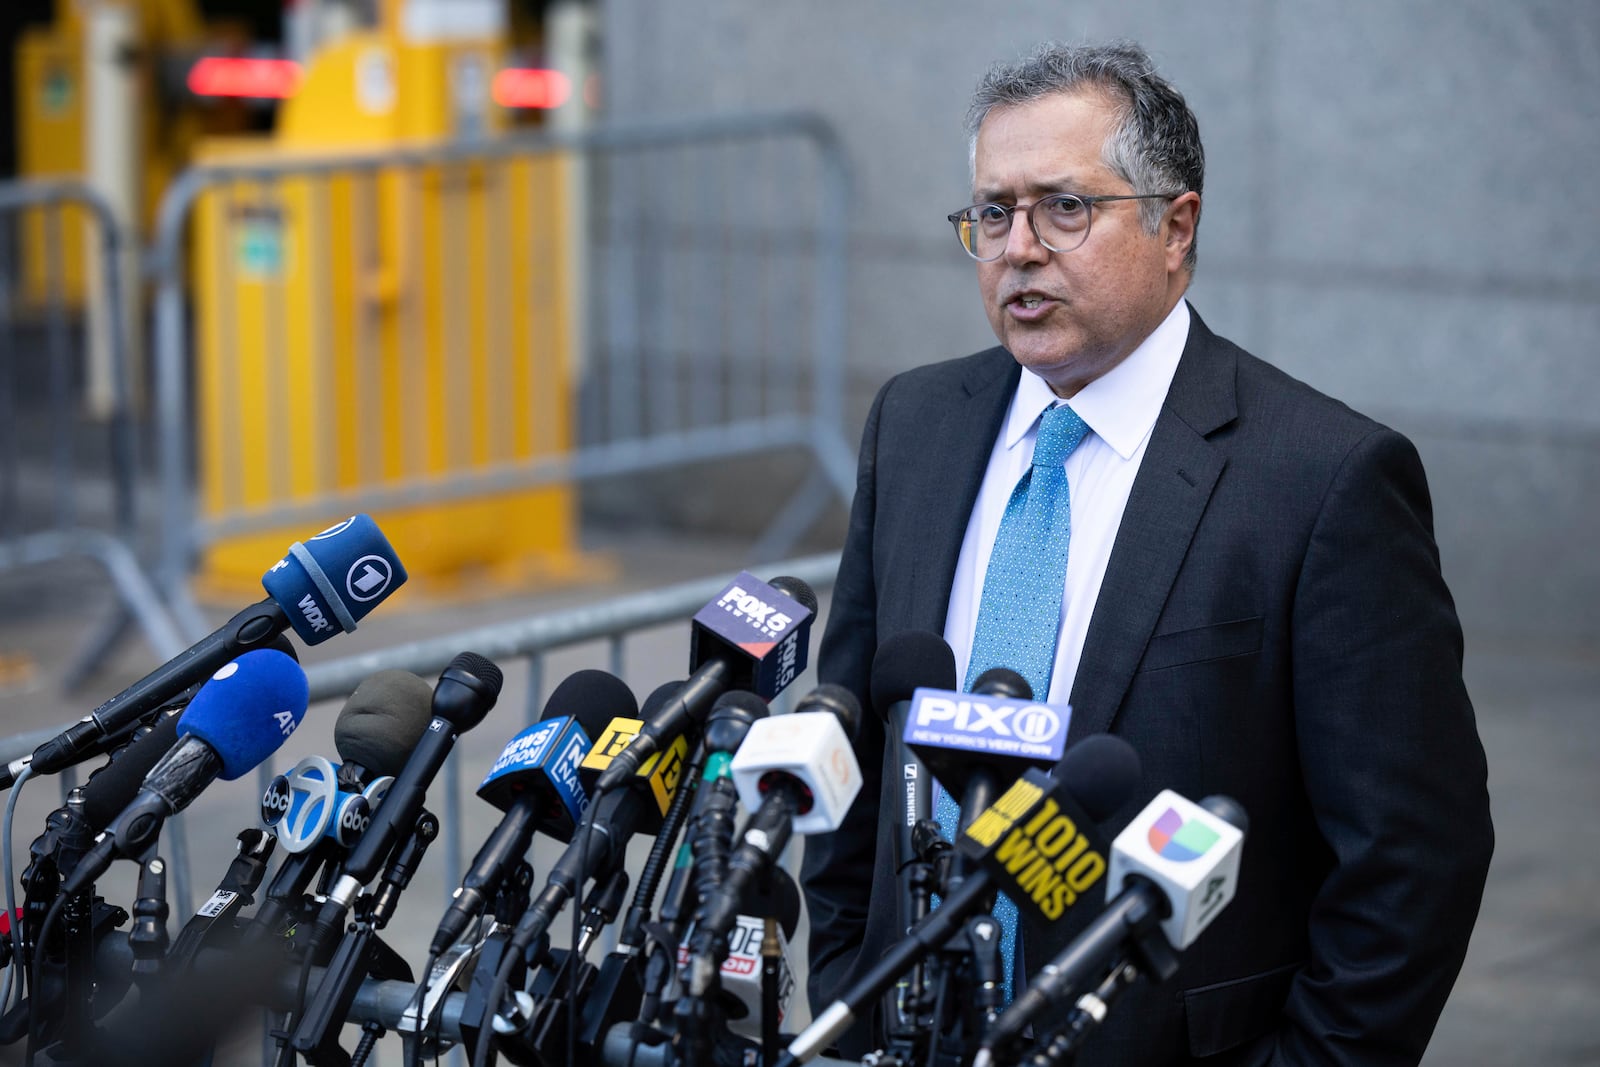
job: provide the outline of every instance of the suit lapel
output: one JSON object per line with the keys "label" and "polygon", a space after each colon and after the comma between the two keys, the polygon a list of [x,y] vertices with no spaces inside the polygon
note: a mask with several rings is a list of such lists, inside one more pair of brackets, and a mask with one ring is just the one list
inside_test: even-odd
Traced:
{"label": "suit lapel", "polygon": [[963,381],[961,394],[948,401],[930,401],[927,406],[925,447],[931,452],[917,496],[915,532],[921,543],[911,557],[916,560],[910,628],[943,633],[954,574],[970,514],[976,500],[994,443],[1020,376],[1020,367],[1005,350],[995,347],[976,359]]}
{"label": "suit lapel", "polygon": [[1236,418],[1234,350],[1214,337],[1192,310],[1190,334],[1125,509],[1089,627],[1071,695],[1071,740],[1110,729],[1165,603],[1216,482],[1227,461],[1207,436]]}

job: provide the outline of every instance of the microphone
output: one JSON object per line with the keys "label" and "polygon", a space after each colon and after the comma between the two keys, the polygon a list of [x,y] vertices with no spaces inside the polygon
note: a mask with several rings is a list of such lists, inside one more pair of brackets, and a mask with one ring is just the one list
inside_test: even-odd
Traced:
{"label": "microphone", "polygon": [[388,670],[369,677],[351,694],[334,725],[334,742],[343,763],[337,764],[321,756],[308,756],[269,783],[261,802],[261,818],[290,855],[308,852],[322,840],[331,840],[344,849],[351,849],[368,827],[373,810],[379,805],[426,728],[430,718],[431,688],[415,675],[403,670]]}
{"label": "microphone", "polygon": [[498,890],[504,878],[526,852],[536,829],[567,843],[590,800],[579,779],[578,767],[590,749],[590,737],[598,735],[611,711],[627,717],[637,712],[634,695],[622,681],[604,670],[582,670],[568,677],[551,693],[539,722],[512,737],[480,786],[477,794],[506,814],[478,852],[438,926],[428,955],[439,956],[455,942]]}
{"label": "microphone", "polygon": [[[640,718],[618,717],[612,719],[580,765],[580,779],[594,798],[581,827],[552,868],[543,889],[531,903],[512,933],[511,946],[519,955],[547,931],[558,913],[586,881],[603,877],[623,863],[627,841],[637,832],[653,834],[659,829],[680,784],[688,753],[688,742],[681,734],[665,749],[645,759],[627,780],[629,787],[602,793],[595,783],[643,726]],[[653,691],[640,714],[649,717],[677,699],[682,686],[671,682]]]}
{"label": "microphone", "polygon": [[[799,891],[792,877],[780,867],[772,870],[771,893],[761,894],[757,883],[740,906],[736,921],[728,936],[728,954],[719,969],[723,1014],[732,1029],[744,1032],[746,1037],[758,1039],[765,1009],[763,1001],[763,942],[765,938],[765,916],[775,916],[778,926],[779,955],[779,1023],[788,1010],[794,987],[794,978],[788,955],[789,946],[797,926],[801,904]],[[679,966],[687,965],[690,947],[685,943],[678,948]]]}
{"label": "microphone", "polygon": [[[1150,954],[1156,962],[1176,966],[1170,951],[1185,951],[1234,897],[1248,819],[1242,808],[1228,796],[1212,796],[1196,805],[1171,790],[1162,790],[1113,841],[1106,909],[1036,975],[1028,987],[1001,1015],[985,1035],[974,1067],[989,1063],[995,1050],[1005,1048],[1041,1013],[1099,977],[1117,956],[1151,936],[1163,939]],[[1089,995],[1090,1003],[1081,1005],[1097,1023],[1107,1007]],[[1156,971],[1162,980],[1171,975],[1166,966]]]}
{"label": "microphone", "polygon": [[704,958],[717,954],[737,915],[740,900],[757,875],[771,868],[793,834],[830,833],[839,827],[861,787],[862,776],[850,741],[862,714],[856,698],[841,686],[829,684],[818,687],[801,700],[792,714],[766,718],[755,722],[729,765],[742,805],[752,813],[728,862],[724,878],[698,918],[693,942],[696,957]]}
{"label": "microphone", "polygon": [[431,703],[432,718],[347,861],[319,913],[312,936],[312,947],[318,946],[341,921],[363,886],[376,876],[400,836],[411,833],[424,803],[426,790],[451,751],[459,734],[476,726],[495,705],[503,683],[502,672],[490,660],[473,652],[462,652],[444,669],[434,690]]}
{"label": "microphone", "polygon": [[[707,754],[700,788],[697,792],[682,850],[686,855],[669,886],[661,911],[662,919],[671,926],[673,941],[680,937],[689,917],[700,910],[723,878],[735,828],[734,814],[738,804],[738,791],[731,772],[731,762],[756,722],[766,719],[770,711],[766,703],[748,691],[734,690],[720,696],[708,717],[703,742]],[[694,888],[694,907],[682,907],[685,894],[691,884]]]}
{"label": "microphone", "polygon": [[[140,736],[136,732],[144,727],[142,722],[106,739],[106,747],[123,744],[122,750],[114,752],[110,761],[90,774],[83,787],[83,817],[95,831],[103,830],[135,797],[146,775],[178,741],[178,718],[202,686],[202,680],[159,708],[153,724]],[[296,660],[297,656],[291,643],[280,634],[266,645]]]}
{"label": "microphone", "polygon": [[[895,746],[895,764],[901,768],[903,787],[903,807],[896,834],[896,870],[900,870],[916,856],[912,833],[918,822],[933,818],[932,781],[928,769],[906,743],[905,735],[916,691],[921,688],[955,691],[958,682],[953,652],[941,636],[928,631],[906,631],[890,636],[876,650],[871,669],[871,699],[875,710],[887,723],[886,735]],[[902,900],[907,915],[911,914],[910,899]],[[902,878],[902,891],[910,892]]]}
{"label": "microphone", "polygon": [[904,742],[916,753],[950,795],[959,798],[963,826],[992,803],[1004,783],[1008,784],[1029,768],[1050,768],[1062,757],[1071,709],[1034,702],[1028,682],[1008,668],[993,668],[978,677],[970,694],[930,689],[917,689],[905,727]]}
{"label": "microphone", "polygon": [[386,538],[369,516],[360,513],[310,538],[307,543],[294,542],[286,555],[262,577],[268,598],[236,614],[228,623],[109,700],[91,714],[0,772],[0,788],[8,788],[28,761],[36,774],[56,773],[89,757],[104,738],[130,726],[247,651],[263,648],[292,626],[306,644],[314,645],[341,631],[349,631],[406,580],[407,574]]}
{"label": "microphone", "polygon": [[[358,791],[373,807],[382,799],[421,738],[431,718],[432,689],[425,681],[406,670],[384,670],[368,677],[351,693],[334,724],[334,743],[343,764],[330,768],[333,782],[349,791]],[[279,935],[284,917],[301,911],[303,895],[320,868],[344,855],[345,846],[337,844],[341,835],[336,827],[335,788],[316,784],[314,797],[300,801],[305,806],[297,809],[292,796],[286,813],[280,813],[268,800],[277,784],[275,779],[263,800],[263,822],[275,829],[287,853],[269,885],[263,901],[251,920],[247,938],[257,940]],[[327,816],[310,806],[318,797],[329,807]],[[301,817],[312,823],[299,827]]]}
{"label": "microphone", "polygon": [[894,765],[901,769],[901,813],[894,829],[894,870],[898,872],[899,906],[903,926],[918,920],[928,910],[928,889],[914,886],[907,864],[917,859],[917,823],[933,821],[933,775],[906,743],[906,727],[917,688],[954,690],[959,684],[955,672],[955,655],[941,636],[928,630],[905,630],[884,641],[872,658],[872,706],[886,723],[885,735],[894,746]]}
{"label": "microphone", "polygon": [[644,724],[624,750],[615,753],[595,786],[598,793],[609,792],[635,773],[645,760],[706,716],[717,696],[730,689],[748,690],[770,701],[806,668],[810,627],[817,611],[817,599],[807,582],[784,575],[766,583],[743,571],[712,601],[691,619],[691,673],[677,697]]}
{"label": "microphone", "polygon": [[333,733],[334,746],[342,762],[338,772],[339,784],[346,789],[364,788],[380,778],[397,776],[403,769],[431,722],[432,686],[412,672],[401,669],[388,669],[372,674],[362,681],[347,699],[336,720]]}
{"label": "microphone", "polygon": [[[1112,735],[1094,734],[1067,750],[1051,776],[1032,769],[987,810],[979,814],[958,837],[958,849],[973,830],[991,825],[986,819],[992,810],[996,821],[1006,820],[1019,805],[1025,815],[1043,805],[1046,789],[1033,779],[1044,778],[1057,814],[1064,810],[1078,811],[1082,826],[1109,818],[1132,796],[1141,774],[1137,755],[1128,743]],[[853,1024],[859,1012],[882,996],[908,968],[950,939],[972,913],[980,908],[997,880],[986,864],[965,879],[960,887],[945,898],[940,907],[923,918],[864,975],[814,1019],[813,1023],[793,1040],[778,1064],[782,1067],[810,1061]],[[1010,795],[1024,785],[1038,793],[1031,807]],[[980,856],[990,850],[979,848]]]}
{"label": "microphone", "polygon": [[178,743],[151,768],[134,800],[112,822],[100,840],[68,876],[61,891],[69,896],[82,890],[102,874],[116,854],[138,857],[154,844],[164,820],[184,809],[214,779],[236,780],[273,754],[299,725],[309,704],[309,688],[304,672],[293,658],[269,648],[245,653],[223,667],[199,690],[177,723]]}

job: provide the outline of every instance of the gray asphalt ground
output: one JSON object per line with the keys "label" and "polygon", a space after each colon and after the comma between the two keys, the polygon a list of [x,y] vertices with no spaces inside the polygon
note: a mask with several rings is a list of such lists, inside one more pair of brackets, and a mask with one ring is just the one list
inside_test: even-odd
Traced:
{"label": "gray asphalt ground", "polygon": [[[1467,961],[1425,1061],[1432,1067],[1542,1064],[1556,1067],[1600,1063],[1600,774],[1600,648],[1557,647],[1468,632],[1466,675],[1489,759],[1497,844],[1489,885]],[[109,606],[103,582],[93,565],[62,563],[0,573],[0,731],[18,733],[71,722],[155,665],[149,648],[134,638],[77,694],[62,693],[60,675],[77,644]],[[745,546],[635,533],[626,537],[592,537],[589,548],[618,565],[606,581],[471,601],[430,602],[401,593],[362,624],[359,631],[303,652],[307,665],[361,651],[446,634],[698,577],[732,576]],[[214,785],[185,818],[197,898],[208,894],[232,856],[234,834],[254,823],[257,797],[253,779]],[[527,671],[505,663],[508,682],[499,707],[456,751],[468,792],[508,738],[524,725],[528,701]],[[446,893],[437,856],[429,856],[386,936],[412,964],[419,966]],[[641,634],[628,643],[623,678],[641,697],[660,682],[686,673],[687,621]],[[61,796],[50,782],[29,785],[19,800],[13,849],[19,873],[29,844]],[[316,706],[278,758],[282,767],[310,753],[334,755],[330,730],[338,706]],[[580,667],[607,667],[606,650],[599,643],[552,655],[545,669],[546,688]],[[499,814],[469,795],[464,802],[464,844],[469,856]],[[110,878],[100,884],[109,899],[126,904],[134,894]],[[400,1063],[398,1041],[381,1041],[376,1063]],[[533,853],[539,880],[555,854],[541,845]],[[250,1045],[236,1046],[226,1062],[253,1063]],[[211,611],[218,622],[253,597]],[[813,684],[809,673],[797,682],[799,692]]]}

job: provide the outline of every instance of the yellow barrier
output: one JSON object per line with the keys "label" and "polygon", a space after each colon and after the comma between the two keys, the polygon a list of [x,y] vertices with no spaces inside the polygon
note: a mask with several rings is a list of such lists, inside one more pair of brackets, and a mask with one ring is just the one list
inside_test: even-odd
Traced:
{"label": "yellow barrier", "polygon": [[[505,121],[487,92],[504,47],[497,35],[403,32],[401,7],[385,4],[381,27],[326,44],[310,63],[270,142],[212,142],[201,162],[265,163],[271,179],[219,185],[203,194],[195,207],[194,283],[200,510],[203,521],[279,511],[336,494],[359,501],[363,489],[416,490],[417,506],[374,511],[420,589],[481,579],[499,586],[568,579],[597,566],[576,551],[575,494],[566,485],[439,502],[439,483],[461,474],[527,464],[572,449],[570,243],[562,220],[570,202],[566,160],[550,155],[420,164],[398,162],[394,149],[494,135]],[[263,562],[315,525],[264,530],[254,523],[249,534],[208,545],[196,580],[201,591],[229,592],[258,581]],[[377,152],[342,169],[294,168],[297,153]],[[337,521],[349,506],[321,517]]]}
{"label": "yellow barrier", "polygon": [[[63,176],[80,177],[83,172],[83,80],[81,35],[74,26],[71,32],[33,26],[21,33],[16,47],[15,102],[18,173],[25,177]],[[25,309],[42,307],[54,297],[72,307],[82,307],[86,291],[86,261],[87,215],[77,205],[47,221],[46,212],[32,211],[23,216],[20,243],[18,299]]]}
{"label": "yellow barrier", "polygon": [[[238,183],[204,193],[196,210],[195,283],[201,513],[207,519],[275,508],[367,487],[420,484],[567,451],[572,445],[569,320],[562,229],[551,224],[564,203],[560,159],[549,157],[379,169],[365,174],[286,176],[266,186]],[[377,514],[415,579],[453,582],[479,574],[498,583],[565,578],[588,568],[574,546],[576,517],[572,490],[559,486]],[[202,590],[257,582],[263,563],[306,530],[287,528],[233,538],[210,547],[201,569]]]}

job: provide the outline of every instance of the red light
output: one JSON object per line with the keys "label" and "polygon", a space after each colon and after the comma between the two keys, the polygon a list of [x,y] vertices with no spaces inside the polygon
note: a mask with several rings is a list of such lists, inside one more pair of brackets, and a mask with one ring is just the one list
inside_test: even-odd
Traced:
{"label": "red light", "polygon": [[561,106],[569,97],[571,92],[570,79],[563,73],[556,70],[531,68],[508,68],[500,71],[494,77],[492,91],[493,100],[502,107],[550,109]]}
{"label": "red light", "polygon": [[299,83],[302,72],[299,63],[289,60],[228,57],[205,57],[196,62],[187,78],[188,89],[198,96],[285,99],[293,95]]}

